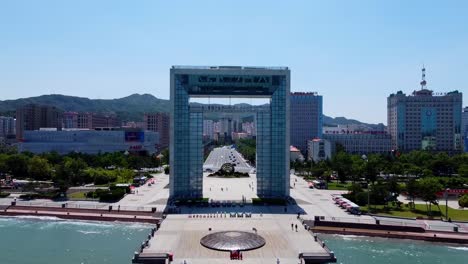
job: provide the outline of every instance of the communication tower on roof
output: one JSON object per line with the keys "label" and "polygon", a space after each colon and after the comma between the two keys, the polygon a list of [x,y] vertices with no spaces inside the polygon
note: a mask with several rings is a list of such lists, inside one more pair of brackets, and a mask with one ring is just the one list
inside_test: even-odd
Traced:
{"label": "communication tower on roof", "polygon": [[422,73],[422,81],[420,83],[421,87],[421,91],[422,90],[426,88],[426,86],[427,83],[425,78],[426,76],[426,70],[423,64]]}

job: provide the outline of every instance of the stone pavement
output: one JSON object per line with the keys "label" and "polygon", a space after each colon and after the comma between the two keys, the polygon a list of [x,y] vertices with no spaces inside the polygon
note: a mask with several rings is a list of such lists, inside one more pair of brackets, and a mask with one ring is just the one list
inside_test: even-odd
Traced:
{"label": "stone pavement", "polygon": [[[241,231],[252,232],[253,228],[257,229],[257,234],[263,237],[266,241],[265,246],[255,250],[243,252],[243,258],[242,263],[274,264],[279,257],[280,263],[289,264],[295,264],[300,263],[298,257],[299,253],[305,252],[328,256],[327,252],[319,243],[315,241],[313,235],[304,229],[299,221],[292,215],[278,215],[264,214],[263,216],[257,215],[252,215],[252,218],[232,218],[227,215],[218,214],[216,218],[193,218],[193,215],[184,214],[182,215],[169,215],[163,222],[160,229],[156,233],[154,237],[150,240],[149,247],[143,250],[143,254],[172,252],[174,255],[174,263],[182,263],[185,259],[189,264],[222,263],[226,263],[231,261],[229,258],[229,252],[225,252],[208,249],[200,244],[200,239],[211,232],[224,231]],[[297,232],[291,229],[291,223],[298,226]],[[212,231],[208,230],[212,227]]]}

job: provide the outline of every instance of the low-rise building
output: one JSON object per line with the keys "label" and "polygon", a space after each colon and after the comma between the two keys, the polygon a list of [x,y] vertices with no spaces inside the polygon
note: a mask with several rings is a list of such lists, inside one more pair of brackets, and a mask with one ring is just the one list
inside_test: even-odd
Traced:
{"label": "low-rise building", "polygon": [[305,160],[303,155],[302,154],[299,149],[293,146],[290,146],[290,160],[293,161],[298,161],[303,162]]}
{"label": "low-rise building", "polygon": [[307,143],[308,149],[308,157],[307,157],[309,161],[314,160],[312,161],[317,162],[323,160],[330,159],[332,154],[332,150],[330,141],[329,140],[321,139],[311,139],[313,140],[308,140],[308,145]]}
{"label": "low-rise building", "polygon": [[156,132],[139,130],[135,129],[129,130],[89,130],[72,129],[60,131],[47,130],[25,131],[23,141],[18,144],[18,149],[20,152],[27,151],[34,153],[42,153],[55,151],[61,154],[66,154],[73,152],[92,154],[118,152],[123,152],[144,153],[153,154],[157,152],[156,146],[159,141],[159,134]]}
{"label": "low-rise building", "polygon": [[392,149],[392,139],[390,135],[384,132],[364,132],[362,133],[331,134],[324,134],[323,139],[329,140],[331,144],[332,153],[336,153],[336,145],[339,144],[344,148],[346,152],[353,154],[385,153],[390,153]]}
{"label": "low-rise building", "polygon": [[232,132],[232,140],[235,141],[239,140],[240,139],[244,139],[249,137],[250,136],[246,133],[242,132]]}

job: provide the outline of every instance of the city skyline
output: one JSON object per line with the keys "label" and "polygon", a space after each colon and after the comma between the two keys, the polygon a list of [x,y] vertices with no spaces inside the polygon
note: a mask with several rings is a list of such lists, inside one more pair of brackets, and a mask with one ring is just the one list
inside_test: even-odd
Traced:
{"label": "city skyline", "polygon": [[422,65],[426,65],[428,88],[437,92],[461,91],[467,98],[463,72],[468,71],[468,35],[465,26],[468,22],[465,12],[468,3],[461,2],[444,3],[416,1],[409,3],[405,1],[386,3],[363,2],[359,5],[334,1],[323,3],[300,1],[271,4],[265,1],[247,2],[185,2],[181,10],[179,3],[159,2],[141,2],[134,4],[113,1],[69,3],[52,1],[40,2],[3,3],[0,13],[0,28],[3,40],[0,44],[0,84],[3,100],[48,94],[61,94],[104,99],[119,98],[135,93],[148,93],[163,99],[169,99],[168,69],[173,65],[217,65],[288,66],[291,70],[291,92],[315,91],[324,97],[324,113],[333,116],[343,116],[369,123],[386,123],[386,96],[401,90],[407,94],[419,89]]}

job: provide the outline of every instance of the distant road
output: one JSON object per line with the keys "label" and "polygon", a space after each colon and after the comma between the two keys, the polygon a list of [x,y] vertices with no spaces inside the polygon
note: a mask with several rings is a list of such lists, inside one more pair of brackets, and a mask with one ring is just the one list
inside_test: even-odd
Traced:
{"label": "distant road", "polygon": [[214,148],[210,153],[203,166],[204,171],[208,170],[212,170],[214,172],[219,170],[223,164],[228,163],[235,164],[235,170],[239,172],[248,173],[253,169],[242,156],[238,151],[228,146],[223,146],[225,147]]}

